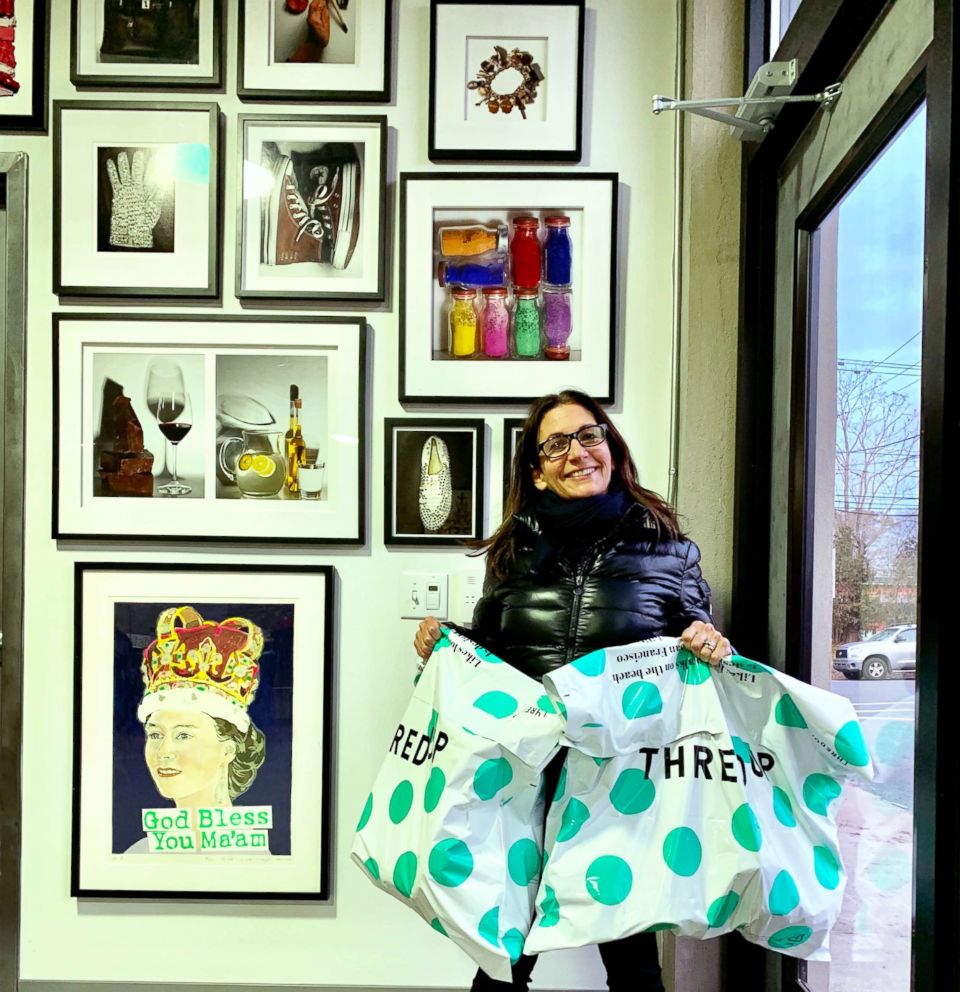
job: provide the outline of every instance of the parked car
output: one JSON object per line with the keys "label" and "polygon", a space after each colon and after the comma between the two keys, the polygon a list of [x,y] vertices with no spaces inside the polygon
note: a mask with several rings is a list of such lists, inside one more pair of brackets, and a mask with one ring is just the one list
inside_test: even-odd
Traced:
{"label": "parked car", "polygon": [[850,679],[886,679],[908,672],[916,672],[916,624],[900,624],[890,626],[862,640],[838,645],[835,650],[834,668]]}

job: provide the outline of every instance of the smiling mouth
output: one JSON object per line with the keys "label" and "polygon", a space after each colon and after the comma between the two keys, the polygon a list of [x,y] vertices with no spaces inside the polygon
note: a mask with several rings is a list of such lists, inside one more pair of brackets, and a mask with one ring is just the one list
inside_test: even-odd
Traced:
{"label": "smiling mouth", "polygon": [[160,778],[173,777],[180,774],[180,770],[175,768],[164,767],[157,769],[156,773]]}
{"label": "smiling mouth", "polygon": [[575,480],[578,479],[586,478],[593,474],[598,469],[595,467],[591,467],[589,468],[581,469],[567,475],[566,478]]}

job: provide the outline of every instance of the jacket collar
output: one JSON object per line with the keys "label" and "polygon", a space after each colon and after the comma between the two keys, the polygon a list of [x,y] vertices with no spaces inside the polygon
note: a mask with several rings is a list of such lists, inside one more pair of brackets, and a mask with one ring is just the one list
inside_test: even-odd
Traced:
{"label": "jacket collar", "polygon": [[[614,526],[613,531],[618,531],[629,522],[630,526],[642,529],[649,526],[649,514],[646,508],[634,501],[627,509],[620,521]],[[527,506],[514,514],[513,518],[532,535],[538,536],[542,530],[532,507]]]}

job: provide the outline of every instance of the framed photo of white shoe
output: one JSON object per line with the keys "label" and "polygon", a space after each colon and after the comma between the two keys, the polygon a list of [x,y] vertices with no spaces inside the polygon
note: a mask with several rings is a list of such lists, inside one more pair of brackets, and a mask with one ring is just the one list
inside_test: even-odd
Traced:
{"label": "framed photo of white shoe", "polygon": [[385,545],[462,546],[462,542],[482,538],[484,521],[485,421],[476,419],[385,418],[385,518],[384,539]]}
{"label": "framed photo of white shoe", "polygon": [[222,213],[219,154],[220,109],[216,103],[172,103],[85,101],[54,101],[53,289],[61,297],[169,299],[174,298],[207,299],[219,297],[221,264],[219,225]]}
{"label": "framed photo of white shoe", "polygon": [[609,173],[400,173],[400,351],[399,390],[401,402],[441,404],[524,404],[556,389],[558,381],[573,382],[603,403],[613,402],[616,363],[618,175]]}
{"label": "framed photo of white shoe", "polygon": [[53,538],[61,540],[228,542],[232,543],[354,545],[365,541],[365,321],[356,317],[277,317],[60,313],[53,317],[54,415],[52,446]]}
{"label": "framed photo of white shoe", "polygon": [[223,0],[71,0],[71,82],[77,87],[154,90],[219,88],[222,84],[224,61]]}
{"label": "framed photo of white shoe", "polygon": [[242,150],[238,189],[236,296],[254,298],[374,303],[385,300],[386,213],[386,116],[290,116],[242,114],[239,119]]}
{"label": "framed photo of white shoe", "polygon": [[239,0],[239,45],[237,91],[240,100],[283,102],[387,103],[390,97],[393,0]]}

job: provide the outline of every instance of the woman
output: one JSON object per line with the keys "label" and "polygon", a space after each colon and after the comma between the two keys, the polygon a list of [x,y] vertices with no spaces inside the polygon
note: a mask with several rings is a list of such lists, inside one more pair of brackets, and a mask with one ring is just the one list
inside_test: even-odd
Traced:
{"label": "woman", "polygon": [[[535,679],[593,650],[659,636],[680,636],[685,646],[702,660],[717,664],[732,652],[729,641],[712,624],[709,609],[710,591],[700,572],[698,547],[682,534],[674,511],[657,494],[638,485],[636,467],[622,436],[596,401],[579,391],[567,390],[535,401],[524,424],[513,463],[511,483],[500,528],[482,544],[488,560],[483,598],[477,604],[470,636]],[[599,946],[611,991],[663,992],[654,934],[639,934]],[[494,981],[479,970],[471,991],[527,990],[535,958],[524,955],[514,967],[512,984]],[[439,635],[439,621],[429,616],[420,624],[414,643],[420,657],[427,660]],[[559,775],[561,761],[547,769],[548,780]]]}

